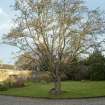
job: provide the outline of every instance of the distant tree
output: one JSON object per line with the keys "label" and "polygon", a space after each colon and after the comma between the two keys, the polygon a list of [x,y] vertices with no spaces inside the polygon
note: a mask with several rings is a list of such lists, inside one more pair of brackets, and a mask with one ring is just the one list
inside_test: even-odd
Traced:
{"label": "distant tree", "polygon": [[[48,70],[50,70],[52,78],[53,78],[54,82],[54,87],[55,88],[51,89],[51,93],[58,94],[62,93],[61,84],[61,76],[62,72],[61,71],[62,63],[68,60],[72,63],[74,58],[82,53],[92,46],[89,42],[92,37],[97,35],[99,34],[103,34],[105,31],[104,26],[105,28],[105,20],[101,13],[97,10],[93,10],[91,11],[84,5],[84,1],[82,0],[16,0],[15,6],[15,10],[18,11],[18,15],[16,19],[15,24],[16,24],[4,38],[5,42],[6,43],[10,44],[10,45],[18,47],[22,52],[32,52],[32,55],[39,65],[43,58],[45,63],[45,59],[47,56],[47,61],[49,62],[48,66]],[[43,46],[44,50],[39,46]]]}
{"label": "distant tree", "polygon": [[90,80],[105,80],[105,58],[102,54],[102,53],[98,51],[94,51],[96,52],[92,52],[94,53],[90,55],[86,62],[87,67],[88,65],[89,71]]}
{"label": "distant tree", "polygon": [[87,65],[84,63],[86,62],[85,59],[80,60],[79,58],[75,58],[73,62],[74,63],[69,63],[69,62],[65,64],[64,68],[65,66],[64,71],[64,72],[66,75],[68,80],[89,80],[89,71]]}
{"label": "distant tree", "polygon": [[30,54],[31,53],[23,53],[25,54],[21,54],[21,55],[17,57],[17,62],[16,60],[15,65],[18,69],[27,70],[31,70],[36,69],[34,67],[36,63],[35,61]]}
{"label": "distant tree", "polygon": [[33,73],[37,68],[41,71],[48,71],[48,65],[49,67],[48,63],[49,64],[48,62],[47,55],[42,56],[42,60],[41,58],[39,66],[33,57],[32,59],[32,55],[30,53],[26,52],[27,53],[20,54],[17,58],[16,62],[15,63],[16,68],[24,70],[33,70]]}

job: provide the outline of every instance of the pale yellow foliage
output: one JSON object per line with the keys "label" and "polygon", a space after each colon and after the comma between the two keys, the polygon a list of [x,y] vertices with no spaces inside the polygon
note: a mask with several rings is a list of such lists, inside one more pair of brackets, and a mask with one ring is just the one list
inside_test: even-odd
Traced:
{"label": "pale yellow foliage", "polygon": [[11,70],[7,69],[3,69],[1,70],[0,71],[0,81],[4,81],[8,79],[10,75],[18,75],[16,76],[21,77],[25,79],[32,77],[31,76],[32,72],[28,70],[21,70],[23,71],[17,70]]}

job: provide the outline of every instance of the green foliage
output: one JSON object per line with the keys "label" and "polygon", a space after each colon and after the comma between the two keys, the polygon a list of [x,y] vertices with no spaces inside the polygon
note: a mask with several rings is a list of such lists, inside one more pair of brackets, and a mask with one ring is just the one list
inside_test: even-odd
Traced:
{"label": "green foliage", "polygon": [[65,81],[67,82],[62,82],[63,87],[62,87],[65,92],[66,90],[66,92],[62,94],[57,96],[53,95],[49,95],[48,92],[48,90],[52,88],[53,84],[51,83],[46,84],[40,83],[30,83],[32,82],[27,83],[25,87],[19,88],[12,88],[7,90],[9,91],[0,91],[0,94],[8,95],[19,96],[37,97],[40,98],[74,98],[89,97],[104,96],[105,96],[105,81],[97,81],[99,82],[93,81],[80,81],[82,82],[78,81],[79,82],[75,81]]}
{"label": "green foliage", "polygon": [[90,75],[90,80],[105,80],[105,57],[100,53],[102,52],[94,52],[94,53],[90,55],[86,62],[86,66],[87,65],[89,69],[89,74],[90,72],[89,77]]}
{"label": "green foliage", "polygon": [[96,51],[90,55],[87,59],[80,61],[75,61],[75,63],[73,63],[69,65],[70,64],[65,65],[65,73],[67,76],[69,80],[105,80],[105,57],[100,53],[102,52]]}
{"label": "green foliage", "polygon": [[0,83],[0,91],[7,91],[8,89],[8,84],[6,83]]}
{"label": "green foliage", "polygon": [[65,72],[65,73],[67,76],[69,80],[88,80],[89,78],[89,72],[87,66],[86,66],[80,62],[76,62],[70,65],[68,65],[68,67]]}
{"label": "green foliage", "polygon": [[86,61],[86,64],[89,65],[95,63],[99,63],[104,64],[105,62],[105,57],[100,53],[102,52],[95,51],[97,52],[93,52]]}

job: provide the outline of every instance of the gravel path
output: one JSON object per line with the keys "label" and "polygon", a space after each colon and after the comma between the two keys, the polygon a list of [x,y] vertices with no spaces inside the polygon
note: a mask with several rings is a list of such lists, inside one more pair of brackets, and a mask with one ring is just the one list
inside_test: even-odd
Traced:
{"label": "gravel path", "polygon": [[105,105],[105,98],[101,98],[91,99],[79,99],[65,100],[67,99],[63,100],[54,100],[40,99],[34,99],[22,98],[16,97],[4,96],[0,96],[0,105]]}

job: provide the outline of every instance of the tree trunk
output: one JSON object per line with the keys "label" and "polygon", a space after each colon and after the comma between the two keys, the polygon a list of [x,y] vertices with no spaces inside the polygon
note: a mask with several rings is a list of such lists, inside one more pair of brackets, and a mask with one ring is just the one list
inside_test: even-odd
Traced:
{"label": "tree trunk", "polygon": [[61,92],[61,80],[60,75],[58,71],[56,71],[56,78],[54,82],[54,88],[56,93],[54,94],[59,94],[57,95],[61,94],[62,90]]}
{"label": "tree trunk", "polygon": [[54,81],[53,80],[54,84],[54,89],[53,87],[50,91],[50,93],[54,95],[58,95],[62,93],[61,84],[61,80],[60,73],[58,68],[56,68],[54,75],[55,75],[53,79]]}
{"label": "tree trunk", "polygon": [[[54,60],[50,60],[50,68],[52,72],[51,73],[54,84],[54,86],[49,92],[54,95],[58,95],[62,93],[61,84],[61,70],[60,72],[61,64],[61,58],[59,61],[55,63],[53,62],[53,63],[52,65],[52,61],[54,61]],[[54,59],[53,56],[52,59]]]}

